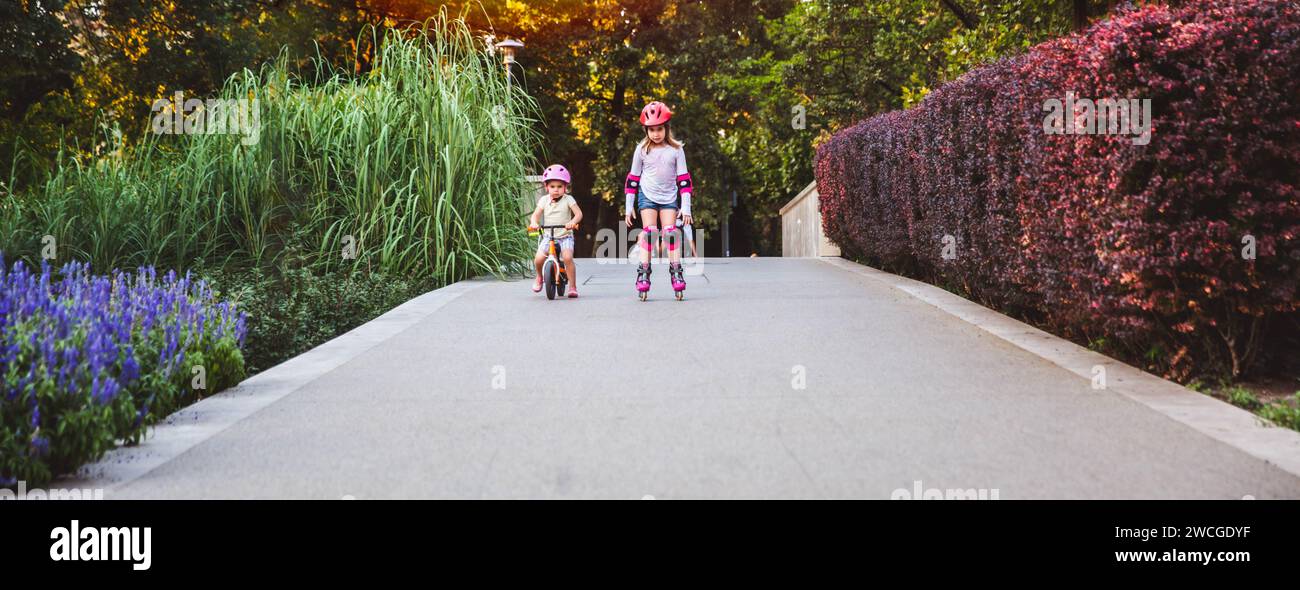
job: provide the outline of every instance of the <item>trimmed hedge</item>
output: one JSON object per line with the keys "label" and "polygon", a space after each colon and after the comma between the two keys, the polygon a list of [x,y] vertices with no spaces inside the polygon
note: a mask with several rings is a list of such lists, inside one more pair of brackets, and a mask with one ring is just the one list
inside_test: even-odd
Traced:
{"label": "trimmed hedge", "polygon": [[[1057,332],[1176,378],[1212,373],[1237,375],[1287,362],[1277,344],[1300,327],[1300,8],[1293,0],[1200,0],[1179,7],[1153,6],[1124,12],[1081,32],[1034,47],[1027,54],[981,67],[936,90],[914,109],[877,116],[838,133],[818,148],[815,167],[826,234],[848,255],[892,271],[928,279]],[[1049,134],[1045,129],[1048,100],[1065,101],[1068,93],[1083,98],[1151,99],[1150,144],[1137,146],[1127,134]],[[1255,260],[1242,257],[1248,236],[1254,239]],[[944,258],[945,236],[950,236],[955,258]]]}

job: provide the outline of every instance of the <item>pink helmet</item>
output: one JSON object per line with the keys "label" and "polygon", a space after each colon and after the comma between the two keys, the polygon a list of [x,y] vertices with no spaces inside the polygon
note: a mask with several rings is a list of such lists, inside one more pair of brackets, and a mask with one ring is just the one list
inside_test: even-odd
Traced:
{"label": "pink helmet", "polygon": [[640,117],[640,121],[643,126],[653,126],[662,125],[668,123],[672,116],[671,110],[664,104],[658,101],[654,101],[645,106],[642,111]]}
{"label": "pink helmet", "polygon": [[545,169],[541,180],[543,184],[551,180],[559,180],[564,182],[567,184],[571,184],[571,176],[569,171],[564,166],[556,164]]}

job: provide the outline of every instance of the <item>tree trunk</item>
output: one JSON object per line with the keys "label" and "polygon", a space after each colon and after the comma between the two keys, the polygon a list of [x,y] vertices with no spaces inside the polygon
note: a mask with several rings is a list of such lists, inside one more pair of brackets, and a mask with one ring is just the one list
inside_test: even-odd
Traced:
{"label": "tree trunk", "polygon": [[978,19],[964,10],[955,0],[941,0],[941,4],[947,8],[953,13],[966,28],[973,29],[978,26]]}

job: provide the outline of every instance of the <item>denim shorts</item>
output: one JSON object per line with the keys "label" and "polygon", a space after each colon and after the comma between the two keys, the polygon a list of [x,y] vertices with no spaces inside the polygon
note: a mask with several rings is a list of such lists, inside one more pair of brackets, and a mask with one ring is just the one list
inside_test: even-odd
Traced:
{"label": "denim shorts", "polygon": [[637,211],[648,209],[662,210],[666,209],[679,210],[680,197],[671,204],[661,204],[653,202],[642,192],[638,189],[637,198]]}

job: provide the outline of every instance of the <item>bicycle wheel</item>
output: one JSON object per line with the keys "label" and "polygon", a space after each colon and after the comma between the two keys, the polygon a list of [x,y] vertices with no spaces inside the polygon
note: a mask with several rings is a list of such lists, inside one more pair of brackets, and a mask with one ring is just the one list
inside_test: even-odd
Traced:
{"label": "bicycle wheel", "polygon": [[553,300],[556,295],[556,287],[557,289],[555,274],[556,261],[553,259],[549,259],[544,263],[542,275],[543,274],[546,295],[549,300]]}

